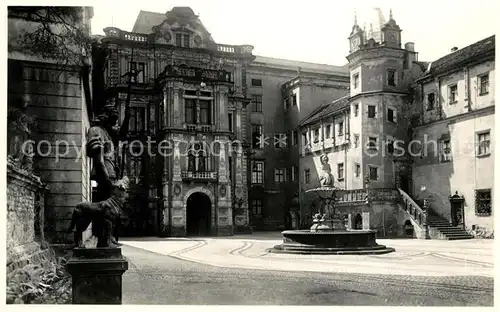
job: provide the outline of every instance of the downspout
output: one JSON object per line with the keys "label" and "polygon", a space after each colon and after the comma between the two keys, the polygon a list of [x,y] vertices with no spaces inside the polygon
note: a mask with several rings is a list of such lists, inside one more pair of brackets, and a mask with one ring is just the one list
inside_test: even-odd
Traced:
{"label": "downspout", "polygon": [[344,170],[344,188],[346,191],[348,186],[347,179],[347,171],[348,163],[347,151],[348,145],[350,141],[350,137],[349,127],[350,127],[349,123],[349,119],[347,115],[348,110],[344,110],[344,122],[345,128],[344,133],[345,137],[344,148],[345,159],[344,161],[345,165]]}

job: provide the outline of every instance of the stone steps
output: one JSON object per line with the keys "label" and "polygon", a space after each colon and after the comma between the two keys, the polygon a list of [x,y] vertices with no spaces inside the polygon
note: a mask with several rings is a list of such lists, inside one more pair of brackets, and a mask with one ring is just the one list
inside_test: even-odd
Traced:
{"label": "stone steps", "polygon": [[436,215],[428,215],[427,223],[430,228],[430,234],[432,239],[453,240],[466,239],[470,239],[474,237],[461,228],[451,225],[447,220]]}

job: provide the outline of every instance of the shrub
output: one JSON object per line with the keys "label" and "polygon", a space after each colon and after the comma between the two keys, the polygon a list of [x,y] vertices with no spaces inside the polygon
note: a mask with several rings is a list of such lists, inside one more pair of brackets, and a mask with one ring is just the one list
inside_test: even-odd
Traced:
{"label": "shrub", "polygon": [[66,263],[68,259],[67,255],[62,257],[56,257],[51,249],[51,256],[47,260],[40,264],[30,264],[14,271],[7,276],[6,300],[8,304],[67,304],[71,303],[71,278],[65,268]]}

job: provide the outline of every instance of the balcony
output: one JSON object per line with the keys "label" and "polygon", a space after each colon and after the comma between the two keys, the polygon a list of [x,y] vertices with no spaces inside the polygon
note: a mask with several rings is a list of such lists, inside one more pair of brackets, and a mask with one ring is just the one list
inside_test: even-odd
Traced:
{"label": "balcony", "polygon": [[181,177],[183,181],[190,182],[212,182],[217,180],[217,172],[213,171],[182,171],[181,173]]}
{"label": "balcony", "polygon": [[198,132],[209,133],[214,132],[214,127],[213,125],[201,124],[185,124],[184,127],[188,132]]}

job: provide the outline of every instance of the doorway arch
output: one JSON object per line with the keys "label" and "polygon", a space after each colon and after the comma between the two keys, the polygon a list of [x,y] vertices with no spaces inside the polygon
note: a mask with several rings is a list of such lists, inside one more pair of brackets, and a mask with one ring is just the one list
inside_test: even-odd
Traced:
{"label": "doorway arch", "polygon": [[194,192],[187,198],[186,205],[186,236],[206,236],[210,235],[211,227],[211,209],[212,205],[211,200],[209,196],[201,192]]}
{"label": "doorway arch", "polygon": [[410,220],[406,220],[404,224],[404,233],[405,235],[410,237],[414,237],[414,228]]}
{"label": "doorway arch", "polygon": [[361,214],[357,213],[354,219],[354,229],[361,230],[363,227],[363,223]]}

